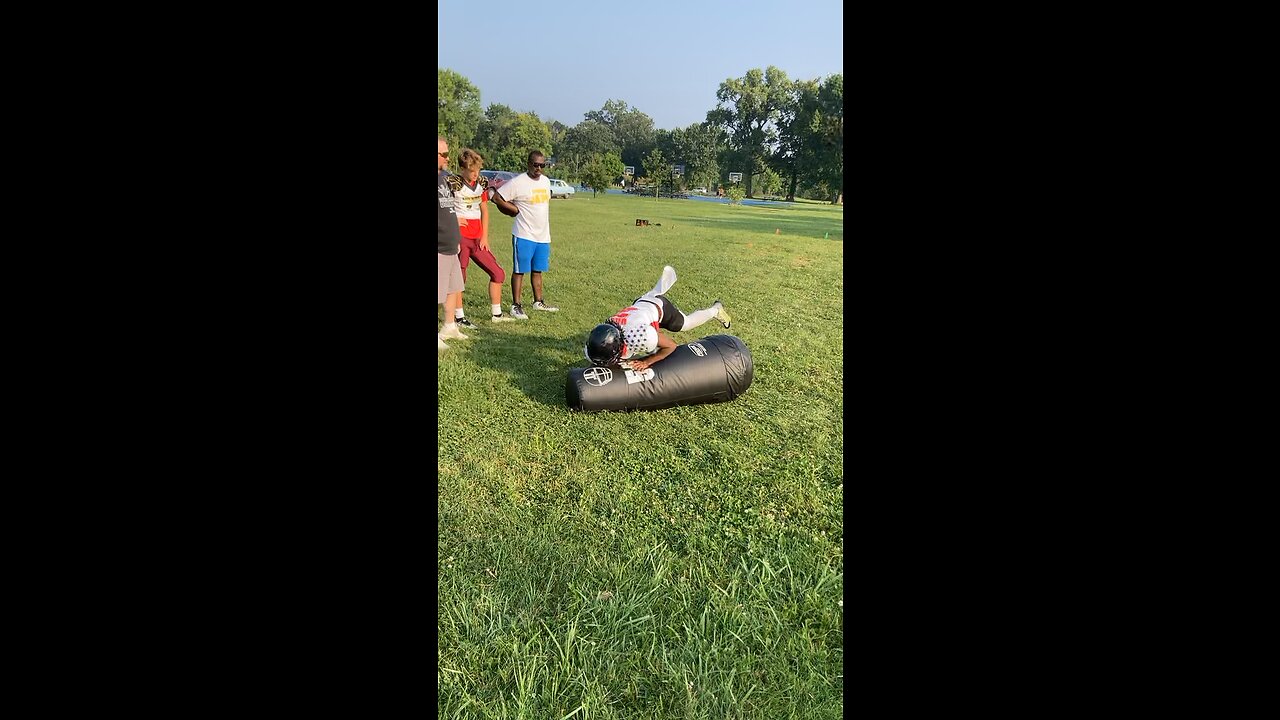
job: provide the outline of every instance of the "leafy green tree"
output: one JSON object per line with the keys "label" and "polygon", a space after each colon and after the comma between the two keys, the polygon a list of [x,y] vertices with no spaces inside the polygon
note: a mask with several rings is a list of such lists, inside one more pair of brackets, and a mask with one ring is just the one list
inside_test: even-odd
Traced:
{"label": "leafy green tree", "polygon": [[843,160],[844,156],[843,139],[843,114],[844,110],[843,89],[843,73],[838,73],[827,77],[822,83],[818,95],[818,108],[815,114],[814,155],[822,160],[818,165],[817,176],[829,186],[833,204],[843,204]]}
{"label": "leafy green tree", "polygon": [[772,196],[780,193],[783,186],[783,178],[770,167],[765,167],[757,174],[756,184],[757,188],[763,195]]}
{"label": "leafy green tree", "polygon": [[802,191],[806,197],[826,199],[836,204],[842,203],[843,169],[843,74],[835,74],[820,81],[815,80],[797,84],[794,105],[785,112],[775,166],[791,176],[790,197]]}
{"label": "leafy green tree", "polygon": [[591,188],[594,195],[604,191],[612,183],[613,179],[622,174],[624,166],[622,161],[616,153],[611,152],[593,156],[586,166],[583,175],[583,179]]}
{"label": "leafy green tree", "polygon": [[497,151],[508,143],[517,113],[508,106],[496,103],[488,106],[478,127],[472,147],[486,158],[486,168],[505,170],[514,169],[498,164]]}
{"label": "leafy green tree", "polygon": [[704,124],[693,124],[683,129],[676,129],[664,135],[665,131],[658,131],[658,147],[677,164],[685,164],[685,187],[693,185],[702,185],[712,189],[720,180],[720,168],[717,158],[718,133],[716,129]]}
{"label": "leafy green tree", "polygon": [[516,113],[506,105],[494,104],[486,108],[485,117],[478,129],[475,149],[486,158],[486,168],[519,172],[526,170],[527,153],[537,149],[549,158],[554,150],[549,127],[534,113]]}
{"label": "leafy green tree", "polygon": [[616,143],[611,129],[597,121],[586,120],[566,131],[562,140],[557,143],[557,161],[569,172],[583,172],[593,158],[610,154],[620,157],[620,147]]}
{"label": "leafy green tree", "polygon": [[717,107],[707,113],[707,122],[721,128],[726,134],[729,147],[740,155],[747,165],[743,168],[747,197],[753,197],[752,177],[763,169],[777,139],[776,123],[783,108],[788,105],[793,84],[787,77],[785,72],[770,65],[764,72],[756,69],[749,70],[743,78],[725,80],[717,90]]}
{"label": "leafy green tree", "polygon": [[616,145],[620,148],[620,155],[625,165],[640,166],[642,159],[655,145],[655,130],[652,118],[634,107],[629,107],[624,101],[607,100],[600,111],[590,111],[584,114],[585,120],[593,120],[607,127],[612,131]]}
{"label": "leafy green tree", "polygon": [[483,117],[481,106],[479,89],[463,76],[456,72],[448,69],[438,69],[438,134],[446,138],[450,144],[451,149],[471,145],[474,141],[477,129]]}
{"label": "leafy green tree", "polygon": [[659,186],[670,181],[671,171],[671,165],[663,155],[662,151],[655,147],[645,158],[642,167],[646,181],[654,184],[656,193]]}
{"label": "leafy green tree", "polygon": [[[777,172],[788,178],[787,200],[795,200],[800,172],[813,173],[817,162],[814,158],[810,148],[819,87],[816,80],[795,82],[787,104],[782,108],[779,122],[778,146],[773,158],[773,165]],[[812,182],[818,178],[809,177],[808,182]]]}

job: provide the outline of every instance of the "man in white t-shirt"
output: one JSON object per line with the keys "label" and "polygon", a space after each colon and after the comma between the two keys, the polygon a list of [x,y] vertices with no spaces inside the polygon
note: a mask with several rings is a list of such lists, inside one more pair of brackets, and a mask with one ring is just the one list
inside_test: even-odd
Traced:
{"label": "man in white t-shirt", "polygon": [[512,241],[513,253],[512,291],[513,295],[512,316],[518,319],[528,319],[521,304],[524,273],[532,272],[531,283],[535,301],[533,308],[554,313],[560,309],[544,302],[542,274],[549,266],[551,236],[549,226],[550,182],[541,172],[546,165],[544,153],[535,150],[529,153],[527,160],[527,172],[504,182],[501,187],[490,192],[491,199],[504,214],[515,218]]}

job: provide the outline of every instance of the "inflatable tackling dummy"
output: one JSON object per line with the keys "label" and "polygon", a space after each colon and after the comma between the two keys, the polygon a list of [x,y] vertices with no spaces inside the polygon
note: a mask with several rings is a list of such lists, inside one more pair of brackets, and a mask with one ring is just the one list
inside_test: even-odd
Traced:
{"label": "inflatable tackling dummy", "polygon": [[569,369],[566,380],[565,393],[569,409],[585,412],[651,410],[680,406],[731,401],[746,392],[754,378],[751,353],[739,338],[727,335],[711,335],[676,347],[672,354],[641,373],[616,365]]}

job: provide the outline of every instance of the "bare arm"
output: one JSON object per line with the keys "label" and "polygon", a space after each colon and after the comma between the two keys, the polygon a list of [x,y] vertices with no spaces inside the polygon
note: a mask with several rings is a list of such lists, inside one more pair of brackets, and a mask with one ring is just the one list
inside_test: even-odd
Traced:
{"label": "bare arm", "polygon": [[503,214],[514,218],[518,213],[518,208],[500,195],[496,189],[491,189],[491,199],[498,207]]}
{"label": "bare arm", "polygon": [[480,205],[481,217],[481,231],[478,242],[480,250],[489,250],[488,236],[489,218],[489,212],[487,208],[487,204],[482,201]]}
{"label": "bare arm", "polygon": [[669,356],[677,347],[676,343],[658,330],[658,351],[652,355],[643,359],[631,361],[631,369],[638,371],[644,371],[653,365]]}

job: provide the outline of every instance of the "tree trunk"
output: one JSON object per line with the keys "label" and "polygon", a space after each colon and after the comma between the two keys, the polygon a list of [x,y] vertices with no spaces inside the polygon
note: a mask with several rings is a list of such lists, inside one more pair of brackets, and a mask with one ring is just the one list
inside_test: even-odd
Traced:
{"label": "tree trunk", "polygon": [[795,165],[793,163],[791,170],[792,170],[790,184],[786,199],[789,202],[795,202],[795,194],[797,183],[798,171]]}
{"label": "tree trunk", "polygon": [[841,205],[843,202],[843,191],[841,190],[837,192],[835,199],[832,202],[833,205]]}

